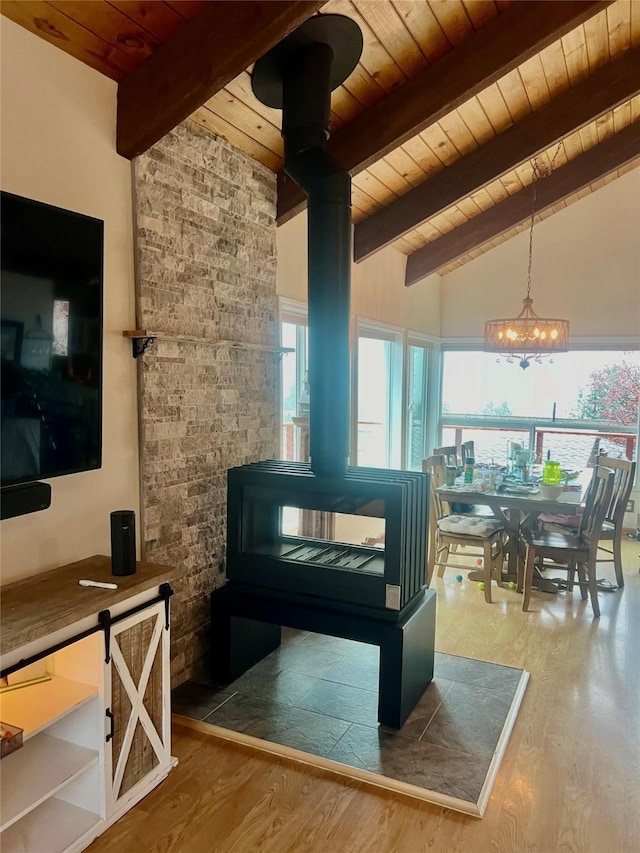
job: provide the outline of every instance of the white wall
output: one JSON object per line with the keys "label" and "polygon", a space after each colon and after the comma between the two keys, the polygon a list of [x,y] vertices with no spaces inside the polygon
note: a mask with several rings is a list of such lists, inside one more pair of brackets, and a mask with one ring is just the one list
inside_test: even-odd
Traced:
{"label": "white wall", "polygon": [[[535,225],[531,292],[536,312],[542,316],[562,317],[571,320],[571,340],[605,337],[627,339],[640,337],[640,169],[636,169]],[[510,316],[520,311],[526,288],[529,235],[526,231],[464,265],[442,279],[442,338],[482,337],[486,319]]]}
{"label": "white wall", "polygon": [[[368,259],[352,266],[351,314],[430,335],[437,337],[440,333],[440,277],[434,274],[411,288],[404,287],[406,256],[392,248],[387,248]],[[277,229],[277,295],[307,303],[307,213],[302,213]]]}
{"label": "white wall", "polygon": [[109,515],[113,509],[139,509],[136,369],[129,343],[122,338],[122,329],[134,328],[134,291],[130,163],[115,153],[116,84],[63,52],[3,17],[1,21],[1,189],[105,220],[103,426],[103,453],[101,470],[51,479],[52,503],[49,510],[1,522],[2,584],[95,554],[110,554]]}

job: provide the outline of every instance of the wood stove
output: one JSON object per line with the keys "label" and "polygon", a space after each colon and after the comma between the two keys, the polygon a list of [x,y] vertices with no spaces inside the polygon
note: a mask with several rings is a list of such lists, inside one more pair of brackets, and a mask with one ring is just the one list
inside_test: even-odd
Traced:
{"label": "wood stove", "polygon": [[[281,624],[380,645],[379,720],[389,726],[400,727],[433,677],[435,594],[425,589],[428,506],[428,477],[422,473],[348,467],[350,408],[349,318],[352,251],[350,175],[327,154],[331,91],[353,71],[362,51],[362,35],[354,20],[336,14],[312,17],[256,63],[252,78],[253,91],[264,104],[283,110],[284,170],[308,195],[308,280],[310,443],[310,463],[266,461],[231,469],[228,476],[227,584],[211,596],[213,679],[230,681],[279,645]],[[293,511],[374,517],[385,523],[384,549],[364,544],[303,536],[288,529],[285,517]]]}
{"label": "wood stove", "polygon": [[[316,475],[306,463],[268,461],[231,469],[228,481],[228,506],[227,579],[260,588],[267,595],[293,594],[311,597],[316,605],[320,603],[379,619],[395,621],[424,586],[428,509],[427,478],[420,473],[351,467],[343,476]],[[343,516],[380,518],[383,522],[384,547],[306,537],[288,530],[284,519],[287,509],[333,513]]]}

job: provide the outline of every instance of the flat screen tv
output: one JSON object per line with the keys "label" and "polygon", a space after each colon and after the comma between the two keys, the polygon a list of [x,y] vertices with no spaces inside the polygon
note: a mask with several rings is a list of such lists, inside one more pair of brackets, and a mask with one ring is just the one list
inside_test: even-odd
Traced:
{"label": "flat screen tv", "polygon": [[90,217],[3,192],[0,196],[1,421],[0,470],[2,487],[99,468],[101,464],[102,315],[103,295],[103,221]]}

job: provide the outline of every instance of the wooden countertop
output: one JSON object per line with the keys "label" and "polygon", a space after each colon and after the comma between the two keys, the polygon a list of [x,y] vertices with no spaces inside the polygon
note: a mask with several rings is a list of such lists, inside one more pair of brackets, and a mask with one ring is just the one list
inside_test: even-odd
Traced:
{"label": "wooden countertop", "polygon": [[[111,572],[111,557],[98,555],[14,582],[0,588],[0,654],[4,654],[128,599],[133,596],[158,586],[178,573],[176,568],[145,562],[137,562],[136,574],[125,576],[113,576]],[[117,590],[78,586],[79,579],[87,579],[118,584]]]}

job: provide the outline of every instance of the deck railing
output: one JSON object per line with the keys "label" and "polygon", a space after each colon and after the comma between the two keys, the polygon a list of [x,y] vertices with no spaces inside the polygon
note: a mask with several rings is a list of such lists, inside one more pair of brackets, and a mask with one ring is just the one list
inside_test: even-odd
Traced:
{"label": "deck railing", "polygon": [[474,440],[476,457],[480,461],[494,461],[501,464],[506,461],[508,441],[519,441],[524,448],[534,449],[537,463],[550,458],[560,462],[564,467],[579,468],[588,466],[599,452],[605,452],[609,455],[631,459],[635,458],[637,431],[633,426],[613,426],[602,422],[586,421],[539,421],[515,418],[495,419],[447,416],[442,417],[442,444],[459,446],[465,441]]}

